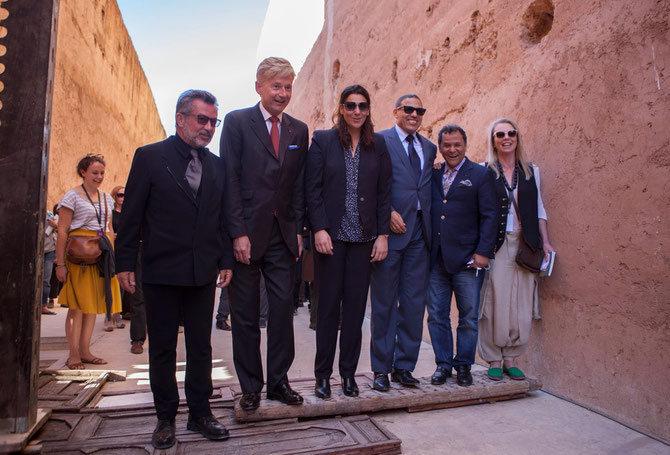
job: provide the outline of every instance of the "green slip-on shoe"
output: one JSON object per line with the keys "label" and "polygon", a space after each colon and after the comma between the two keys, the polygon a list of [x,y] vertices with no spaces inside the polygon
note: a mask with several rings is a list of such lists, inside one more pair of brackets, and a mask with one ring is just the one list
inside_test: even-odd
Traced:
{"label": "green slip-on shoe", "polygon": [[511,379],[516,380],[523,380],[526,378],[524,373],[519,368],[515,367],[507,368],[503,365],[503,371],[510,376]]}
{"label": "green slip-on shoe", "polygon": [[489,368],[487,372],[487,377],[492,380],[497,381],[501,381],[503,378],[503,372],[501,368]]}

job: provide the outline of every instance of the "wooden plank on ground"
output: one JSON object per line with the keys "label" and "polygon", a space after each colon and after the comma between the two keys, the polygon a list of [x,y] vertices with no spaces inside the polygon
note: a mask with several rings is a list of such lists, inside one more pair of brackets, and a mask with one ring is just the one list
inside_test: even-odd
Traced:
{"label": "wooden plank on ground", "polygon": [[[230,438],[225,441],[211,441],[204,438],[198,433],[186,430],[187,408],[181,407],[176,419],[177,445],[166,453],[173,454],[248,454],[252,455],[281,454],[285,455],[298,454],[338,455],[369,454],[399,454],[401,441],[372,418],[365,415],[305,421],[289,420],[240,424],[235,422],[232,407],[215,407],[211,410],[230,430]],[[156,419],[155,414],[143,411],[121,413],[101,412],[86,414],[75,414],[59,413],[53,417],[31,443],[35,447],[41,446],[43,452],[55,455],[64,454],[157,454],[166,452],[153,449],[150,442]]]}
{"label": "wooden plank on ground", "polygon": [[38,392],[38,402],[41,407],[48,408],[58,411],[78,411],[89,403],[100,391],[108,379],[110,373],[105,371],[99,372],[96,376],[76,374],[78,371],[74,374],[66,376],[58,374],[48,374],[44,372],[40,373],[39,387]]}
{"label": "wooden plank on ground", "polygon": [[541,388],[541,384],[536,378],[528,378],[522,381],[514,381],[507,378],[498,382],[487,379],[485,371],[473,371],[473,385],[468,387],[457,386],[455,378],[448,379],[444,385],[438,386],[430,384],[430,378],[421,378],[419,387],[413,388],[403,387],[395,383],[391,383],[391,389],[387,392],[375,391],[371,386],[373,377],[371,373],[356,375],[360,393],[358,398],[347,397],[343,394],[338,380],[331,380],[332,397],[324,401],[314,396],[314,380],[291,381],[291,387],[303,396],[305,403],[301,406],[288,406],[276,401],[262,399],[259,409],[249,412],[243,411],[239,406],[240,394],[235,399],[235,415],[238,421],[247,422],[295,417],[300,418],[309,418],[333,415],[354,415],[392,409],[408,409],[415,410],[420,408],[431,409],[436,405],[449,404],[456,406],[481,403],[512,396],[519,397],[527,393]]}

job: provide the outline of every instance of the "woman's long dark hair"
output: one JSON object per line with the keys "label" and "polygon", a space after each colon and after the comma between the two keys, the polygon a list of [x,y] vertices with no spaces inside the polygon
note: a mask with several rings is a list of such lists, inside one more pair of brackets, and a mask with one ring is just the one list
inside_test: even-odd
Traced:
{"label": "woman's long dark hair", "polygon": [[370,106],[370,110],[366,119],[361,128],[361,133],[360,142],[362,147],[369,148],[374,147],[374,130],[371,118],[371,107],[370,96],[367,90],[361,85],[355,84],[345,88],[342,92],[333,117],[334,122],[342,145],[344,149],[351,147],[352,143],[352,139],[343,116],[340,112],[340,107],[350,95],[355,94],[362,95],[366,100]]}

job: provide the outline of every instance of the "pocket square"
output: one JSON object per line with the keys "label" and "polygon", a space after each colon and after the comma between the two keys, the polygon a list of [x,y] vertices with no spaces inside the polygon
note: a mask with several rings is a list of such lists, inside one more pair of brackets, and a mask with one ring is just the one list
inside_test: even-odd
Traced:
{"label": "pocket square", "polygon": [[298,149],[298,145],[289,145],[288,148],[288,150],[294,150]]}
{"label": "pocket square", "polygon": [[471,187],[472,185],[471,181],[468,179],[466,180],[464,180],[460,181],[458,186],[461,187]]}

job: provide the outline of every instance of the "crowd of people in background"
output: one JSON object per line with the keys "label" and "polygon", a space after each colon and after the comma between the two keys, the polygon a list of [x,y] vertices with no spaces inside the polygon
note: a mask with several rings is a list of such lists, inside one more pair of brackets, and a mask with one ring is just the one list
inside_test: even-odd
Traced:
{"label": "crowd of people in background", "polygon": [[[242,392],[238,405],[247,413],[259,408],[264,386],[268,399],[301,406],[304,398],[290,387],[288,373],[295,356],[293,318],[302,301],[310,301],[310,328],[315,329],[314,396],[329,399],[339,333],[338,368],[343,395],[354,398],[360,393],[356,380],[368,292],[371,300],[371,366],[375,391],[387,392],[392,381],[403,387],[417,387],[421,382],[412,375],[417,363],[426,309],[436,368],[430,383],[443,385],[455,370],[457,385],[471,386],[476,350],[489,365],[486,376],[494,381],[526,378],[516,361],[528,345],[533,317],[538,317],[538,275],[521,264],[518,257],[522,248],[546,258],[554,250],[549,240],[546,213],[541,196],[539,167],[528,160],[519,125],[507,118],[496,119],[487,131],[488,157],[481,165],[467,158],[468,137],[461,125],[447,124],[438,132],[436,145],[418,132],[427,109],[417,94],[402,94],[386,112],[396,120],[392,128],[376,133],[372,124],[372,97],[362,85],[349,85],[340,94],[331,129],[314,131],[310,142],[307,124],[283,112],[290,102],[295,74],[287,60],[270,56],[259,64],[255,85],[261,101],[254,106],[230,112],[225,118],[218,157],[207,149],[219,121],[217,99],[204,90],[189,90],[180,95],[175,112],[176,135],[136,150],[126,185],[114,187],[110,196],[99,190],[104,179],[105,161],[100,155],[86,155],[76,166],[82,184],[68,191],[46,219],[42,314],[50,315],[51,269],[63,285],[57,301],[68,308],[66,333],[70,350],[67,366],[73,370],[107,363],[89,350],[96,314],[104,314],[104,331],[125,327],[121,317],[130,318],[131,353],[141,354],[148,334],[150,380],[158,421],[151,443],[162,450],[175,444],[175,420],[179,398],[175,379],[177,335],[183,325],[187,354],[185,389],[189,412],[187,427],[210,439],[227,439],[228,431],[210,412],[212,353],[210,336],[216,286],[220,288],[215,328],[232,332],[233,361]],[[74,262],[69,247],[72,238],[98,238],[101,254],[94,264]],[[260,329],[267,328],[267,363],[264,374],[260,346]],[[453,295],[459,313],[454,344],[450,312]]]}

